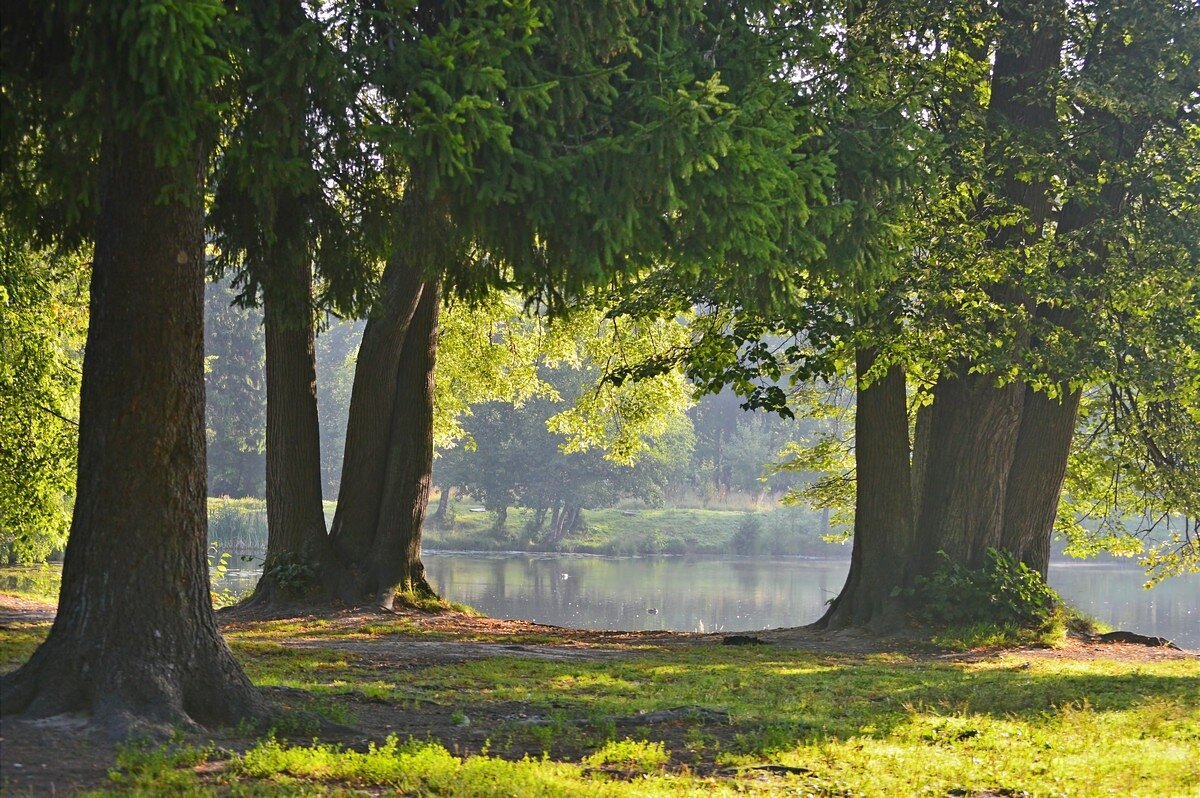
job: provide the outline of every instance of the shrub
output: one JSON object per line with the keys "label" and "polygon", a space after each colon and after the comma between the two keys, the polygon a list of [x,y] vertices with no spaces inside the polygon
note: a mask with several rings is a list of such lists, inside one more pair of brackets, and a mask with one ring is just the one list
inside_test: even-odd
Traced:
{"label": "shrub", "polygon": [[917,579],[915,593],[918,613],[922,620],[934,626],[968,626],[973,624],[988,623],[1029,629],[1047,626],[1061,598],[1045,583],[1040,574],[1018,561],[1010,553],[988,548],[987,563],[980,569],[971,569],[950,561],[943,552],[946,564],[929,577]]}
{"label": "shrub", "polygon": [[732,547],[737,554],[752,554],[757,551],[763,528],[762,522],[757,516],[750,514],[745,514],[731,540]]}

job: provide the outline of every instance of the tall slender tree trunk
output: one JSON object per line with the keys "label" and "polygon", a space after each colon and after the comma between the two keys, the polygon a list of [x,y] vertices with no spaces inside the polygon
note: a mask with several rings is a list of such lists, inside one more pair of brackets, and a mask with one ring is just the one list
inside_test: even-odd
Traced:
{"label": "tall slender tree trunk", "polygon": [[[815,626],[834,629],[850,626],[880,626],[895,623],[899,616],[899,607],[893,596],[894,590],[908,585],[908,567],[913,535],[910,460],[905,372],[902,367],[893,365],[869,386],[859,388],[855,412],[856,503],[851,567],[844,587]],[[877,356],[874,350],[864,349],[856,352],[856,375],[861,387]]]}
{"label": "tall slender tree trunk", "polygon": [[[267,603],[297,595],[305,585],[288,566],[302,566],[318,573],[329,560],[329,546],[323,510],[313,322],[311,304],[311,275],[301,231],[294,231],[293,246],[278,246],[270,277],[264,288],[265,357],[267,393],[266,460],[266,501],[269,535],[264,571],[248,604]],[[279,237],[281,243],[288,240],[282,230]]]}
{"label": "tall slender tree trunk", "polygon": [[[200,153],[189,169],[170,170],[155,163],[155,145],[131,130],[107,135],[101,154],[100,214],[96,232],[88,336],[83,370],[77,496],[64,565],[58,612],[49,636],[24,666],[0,682],[2,713],[43,717],[71,711],[90,711],[96,720],[117,734],[195,722],[210,724],[231,723],[263,713],[265,707],[218,632],[211,605],[207,563],[203,351],[203,294],[204,260]],[[128,572],[115,579],[110,568],[115,556],[124,556]]]}

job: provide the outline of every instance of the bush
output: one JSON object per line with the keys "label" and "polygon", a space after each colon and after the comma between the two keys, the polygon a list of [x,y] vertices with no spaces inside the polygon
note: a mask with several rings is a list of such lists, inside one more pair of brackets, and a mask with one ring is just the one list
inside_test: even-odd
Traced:
{"label": "bush", "polygon": [[744,555],[756,553],[763,528],[763,522],[756,516],[748,513],[744,516],[731,540],[732,547],[736,553]]}
{"label": "bush", "polygon": [[946,564],[930,577],[917,579],[915,594],[919,615],[926,623],[941,627],[963,627],[981,623],[1029,629],[1041,628],[1049,624],[1061,600],[1036,571],[1019,562],[1009,553],[988,548],[986,566],[971,570],[946,558]]}

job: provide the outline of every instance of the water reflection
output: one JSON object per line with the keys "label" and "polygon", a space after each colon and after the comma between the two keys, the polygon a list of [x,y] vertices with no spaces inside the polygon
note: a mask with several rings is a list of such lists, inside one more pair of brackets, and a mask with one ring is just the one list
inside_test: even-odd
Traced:
{"label": "water reflection", "polygon": [[[849,562],[790,558],[608,557],[560,555],[428,553],[425,560],[431,581],[445,596],[496,617],[530,619],[549,624],[599,629],[709,631],[751,630],[795,625],[815,621],[843,584]],[[1113,627],[1172,638],[1186,648],[1200,649],[1200,575],[1172,579],[1149,591],[1142,590],[1144,574],[1133,566],[1072,562],[1052,564],[1049,582],[1073,605]]]}
{"label": "water reflection", "polygon": [[[493,617],[530,619],[547,624],[586,628],[632,630],[741,631],[799,625],[816,619],[843,584],[849,562],[790,558],[611,557],[568,555],[428,553],[424,556],[429,579],[446,598],[468,604]],[[1050,583],[1069,603],[1115,628],[1171,638],[1184,648],[1200,649],[1200,574],[1171,579],[1148,592],[1141,588],[1145,575],[1133,565],[1068,562],[1051,565]],[[225,585],[239,593],[253,587],[256,571],[230,571]]]}

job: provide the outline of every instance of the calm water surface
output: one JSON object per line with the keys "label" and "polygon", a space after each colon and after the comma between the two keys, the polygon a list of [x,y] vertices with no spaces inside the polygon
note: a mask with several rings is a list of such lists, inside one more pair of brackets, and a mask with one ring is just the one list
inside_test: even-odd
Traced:
{"label": "calm water surface", "polygon": [[[446,598],[467,604],[492,617],[529,619],[548,624],[597,629],[707,631],[740,631],[800,625],[815,620],[844,583],[849,561],[808,560],[797,558],[626,557],[466,553],[425,553],[424,558],[430,580]],[[1115,628],[1169,638],[1184,648],[1200,649],[1200,575],[1171,579],[1149,591],[1141,589],[1145,576],[1136,566],[1082,562],[1052,563],[1048,580],[1071,604]],[[243,571],[232,574],[231,588],[240,591],[253,586],[257,573]]]}

